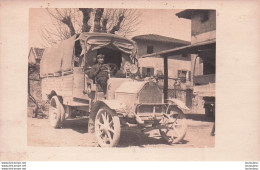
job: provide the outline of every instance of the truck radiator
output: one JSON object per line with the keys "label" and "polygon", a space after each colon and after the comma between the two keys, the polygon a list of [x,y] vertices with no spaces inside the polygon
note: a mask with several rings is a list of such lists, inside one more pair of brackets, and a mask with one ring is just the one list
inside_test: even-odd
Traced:
{"label": "truck radiator", "polygon": [[158,86],[155,83],[151,82],[152,83],[147,83],[140,92],[139,95],[139,103],[162,103],[162,93]]}

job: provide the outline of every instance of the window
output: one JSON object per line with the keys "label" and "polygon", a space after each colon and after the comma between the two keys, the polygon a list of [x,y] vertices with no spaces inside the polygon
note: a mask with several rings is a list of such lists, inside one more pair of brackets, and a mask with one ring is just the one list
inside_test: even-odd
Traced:
{"label": "window", "polygon": [[154,76],[154,68],[152,67],[142,67],[142,76],[145,77],[149,77]]}
{"label": "window", "polygon": [[179,70],[178,71],[178,79],[179,77],[184,84],[186,81],[191,81],[191,71]]}
{"label": "window", "polygon": [[154,52],[154,50],[153,46],[147,46],[147,54],[150,54]]}

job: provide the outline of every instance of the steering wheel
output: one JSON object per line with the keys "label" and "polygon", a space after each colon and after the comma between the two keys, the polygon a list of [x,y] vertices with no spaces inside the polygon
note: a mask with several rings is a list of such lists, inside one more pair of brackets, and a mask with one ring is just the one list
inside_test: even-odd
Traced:
{"label": "steering wheel", "polygon": [[108,67],[109,65],[110,72],[114,74],[118,69],[118,66],[116,64],[112,63],[107,63]]}

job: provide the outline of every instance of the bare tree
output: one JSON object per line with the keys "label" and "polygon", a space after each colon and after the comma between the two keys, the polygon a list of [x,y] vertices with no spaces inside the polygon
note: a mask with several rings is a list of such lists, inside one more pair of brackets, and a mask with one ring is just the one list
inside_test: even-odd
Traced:
{"label": "bare tree", "polygon": [[45,46],[49,46],[68,38],[76,33],[80,33],[82,25],[82,21],[80,20],[81,16],[78,9],[63,8],[61,9],[46,9],[45,11],[51,18],[51,24],[41,26],[40,34],[42,39],[42,45]]}
{"label": "bare tree", "polygon": [[91,29],[94,32],[103,32],[122,35],[126,37],[131,35],[136,29],[140,21],[139,17],[140,15],[138,11],[133,9],[109,9],[99,8],[95,9],[91,8],[82,8],[76,9],[66,8],[60,9],[54,8],[56,9],[46,9],[46,11],[52,19],[52,26],[43,26],[41,30],[41,36],[45,46],[53,45],[60,41],[68,38],[73,35],[77,33],[84,32],[89,32]]}

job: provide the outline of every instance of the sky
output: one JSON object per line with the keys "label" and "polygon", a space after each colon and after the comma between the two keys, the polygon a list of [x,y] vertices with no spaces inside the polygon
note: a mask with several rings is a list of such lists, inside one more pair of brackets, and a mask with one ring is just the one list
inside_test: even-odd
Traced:
{"label": "sky", "polygon": [[[191,24],[190,20],[179,18],[174,14],[182,10],[162,9],[137,9],[140,14],[140,23],[137,28],[137,31],[132,34],[132,36],[142,35],[147,34],[156,34],[183,40],[190,41],[191,37]],[[50,18],[46,12],[41,8],[31,8],[29,15],[29,47],[42,47],[40,32],[41,27],[46,26],[46,25],[51,26],[51,22]]]}

